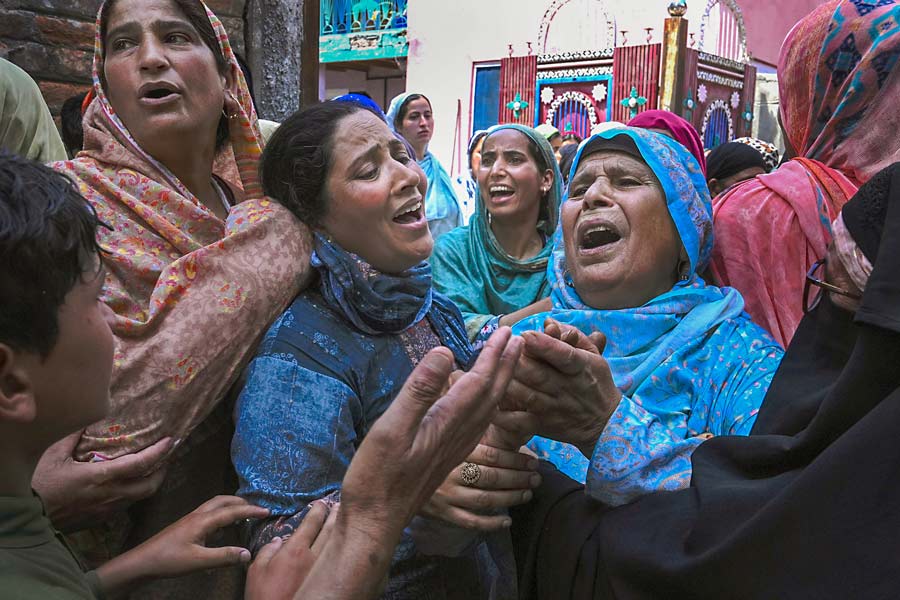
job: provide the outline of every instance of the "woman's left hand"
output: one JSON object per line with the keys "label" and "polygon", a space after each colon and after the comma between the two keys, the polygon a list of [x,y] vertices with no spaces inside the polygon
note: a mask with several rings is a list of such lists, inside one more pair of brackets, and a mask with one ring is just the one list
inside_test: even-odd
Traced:
{"label": "woman's left hand", "polygon": [[[536,471],[538,461],[529,455],[515,451],[479,444],[464,463],[453,470],[420,511],[423,516],[439,519],[466,529],[489,531],[503,529],[511,524],[510,518],[504,514],[486,514],[530,501],[533,494],[531,490],[540,484],[541,478]],[[462,468],[469,463],[477,466],[478,480],[468,485],[462,479]]]}
{"label": "woman's left hand", "polygon": [[528,411],[541,422],[537,434],[550,439],[576,445],[589,459],[600,435],[622,396],[615,384],[608,364],[602,356],[606,338],[601,334],[586,336],[575,328],[547,318],[544,332],[527,331],[522,334],[525,345],[514,376],[501,407],[506,410]]}

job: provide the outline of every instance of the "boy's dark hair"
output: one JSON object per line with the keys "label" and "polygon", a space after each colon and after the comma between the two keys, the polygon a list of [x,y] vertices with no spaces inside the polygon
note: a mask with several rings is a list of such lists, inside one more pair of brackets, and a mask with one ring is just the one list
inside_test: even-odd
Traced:
{"label": "boy's dark hair", "polygon": [[375,112],[359,104],[352,102],[329,101],[311,106],[295,113],[286,119],[275,132],[264,150],[260,164],[260,176],[264,193],[288,208],[302,221],[312,227],[318,226],[327,211],[327,198],[325,192],[325,183],[333,161],[333,138],[339,121],[343,118],[361,111]]}
{"label": "boy's dark hair", "polygon": [[78,94],[67,99],[63,104],[60,111],[61,129],[61,135],[69,157],[73,158],[77,152],[83,148],[83,137],[82,116],[81,107],[87,92]]}
{"label": "boy's dark hair", "polygon": [[21,351],[34,352],[46,358],[56,343],[59,331],[58,314],[66,296],[86,271],[96,267],[100,248],[96,240],[96,233],[99,222],[95,212],[67,177],[43,165],[0,150],[0,342]]}

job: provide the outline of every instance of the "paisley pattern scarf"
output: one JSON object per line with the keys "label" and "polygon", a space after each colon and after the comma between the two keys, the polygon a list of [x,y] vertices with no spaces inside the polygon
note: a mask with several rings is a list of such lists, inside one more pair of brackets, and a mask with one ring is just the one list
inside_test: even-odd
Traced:
{"label": "paisley pattern scarf", "polygon": [[316,268],[322,280],[321,290],[324,298],[335,308],[359,331],[372,335],[402,333],[427,317],[433,328],[458,359],[462,368],[466,369],[473,356],[459,309],[448,298],[433,290],[431,268],[427,262],[423,262],[400,274],[392,275],[379,272],[361,258],[343,249],[320,233],[315,233],[314,238],[315,249],[311,259],[312,266]]}
{"label": "paisley pattern scarf", "polygon": [[310,232],[284,208],[264,197],[256,174],[261,144],[257,119],[247,87],[220,20],[207,8],[208,16],[237,87],[238,114],[229,120],[229,144],[217,155],[213,171],[239,201],[224,222],[207,209],[168,168],[143,150],[109,102],[101,82],[104,55],[100,33],[101,6],[97,19],[93,68],[94,98],[84,116],[84,151],[74,160],[55,163],[53,167],[71,177],[111,230],[100,229],[99,242],[109,252],[103,258],[108,273],[102,298],[115,312],[116,355],[111,388],[111,409],[107,419],[86,429],[76,451],[76,459],[109,458],[142,449],[167,436],[182,440],[212,411],[245,366],[268,324],[277,317],[304,286],[309,270]]}

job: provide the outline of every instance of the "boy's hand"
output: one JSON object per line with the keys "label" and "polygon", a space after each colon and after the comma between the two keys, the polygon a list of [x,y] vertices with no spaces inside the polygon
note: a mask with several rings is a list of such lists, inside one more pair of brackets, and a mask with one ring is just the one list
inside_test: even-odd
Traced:
{"label": "boy's hand", "polygon": [[267,509],[249,504],[246,500],[233,496],[217,496],[135,548],[106,563],[96,571],[107,595],[113,595],[124,587],[145,579],[172,577],[196,571],[247,563],[251,560],[249,550],[239,547],[207,548],[205,544],[207,537],[219,529],[241,520],[263,518],[270,514]]}
{"label": "boy's hand", "polygon": [[292,599],[310,571],[322,547],[330,536],[340,505],[335,505],[330,511],[324,502],[316,502],[308,512],[298,528],[287,540],[277,537],[260,549],[248,572],[244,600],[273,600]]}
{"label": "boy's hand", "polygon": [[56,528],[64,532],[73,532],[100,523],[107,515],[125,508],[136,501],[152,495],[162,483],[165,476],[163,459],[172,447],[172,438],[165,438],[143,450],[106,461],[92,463],[75,461],[72,456],[82,432],[79,431],[59,441],[46,450],[38,464],[31,484],[42,498],[51,521]]}

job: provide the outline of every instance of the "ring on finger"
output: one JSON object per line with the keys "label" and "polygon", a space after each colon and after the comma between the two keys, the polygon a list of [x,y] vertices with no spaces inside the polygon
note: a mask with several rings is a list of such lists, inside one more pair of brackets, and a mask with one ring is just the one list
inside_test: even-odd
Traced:
{"label": "ring on finger", "polygon": [[469,462],[464,462],[460,468],[460,479],[465,486],[471,487],[475,487],[481,476],[481,471],[479,465]]}

